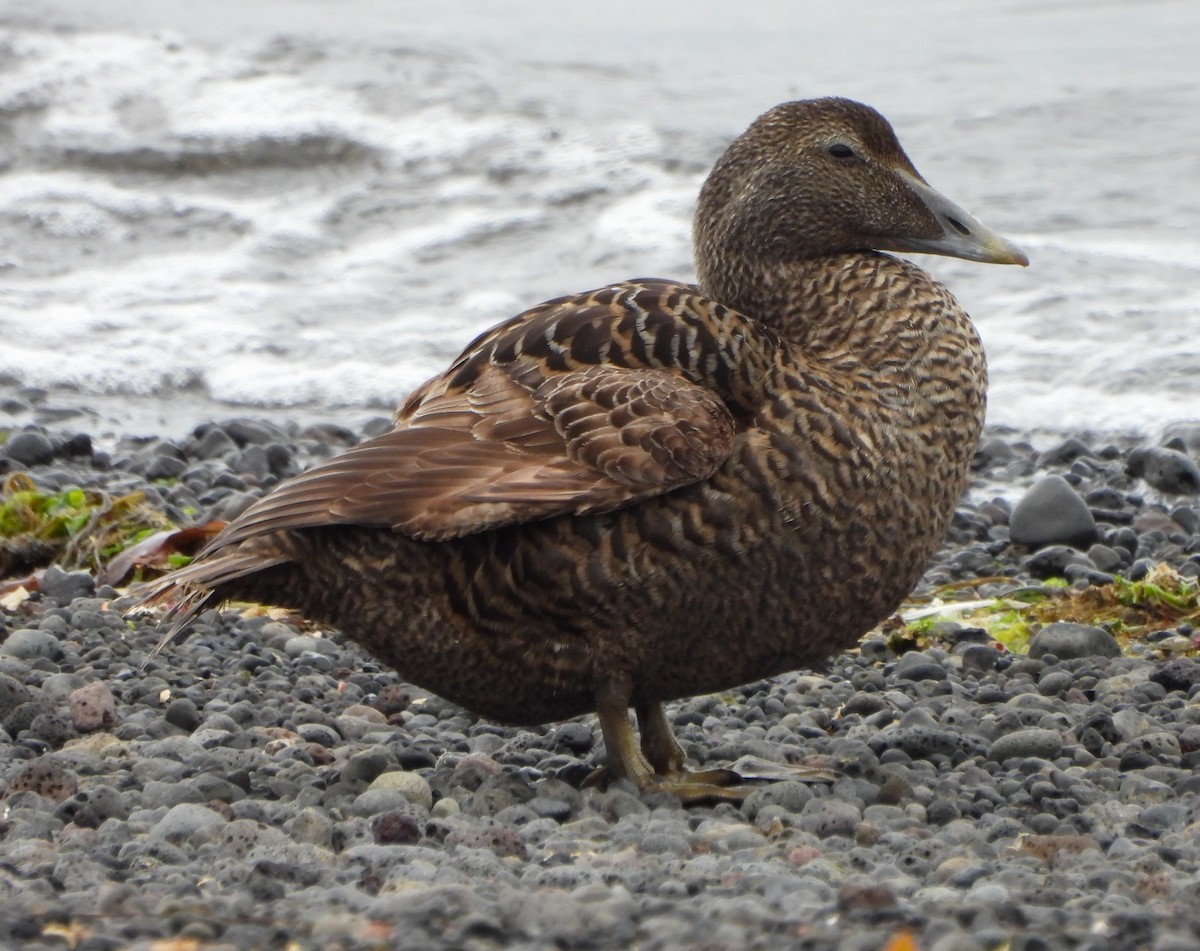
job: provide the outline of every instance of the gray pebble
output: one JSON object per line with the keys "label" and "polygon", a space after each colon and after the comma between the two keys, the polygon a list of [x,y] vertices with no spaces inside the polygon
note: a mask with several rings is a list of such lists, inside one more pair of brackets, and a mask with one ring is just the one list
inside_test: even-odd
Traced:
{"label": "gray pebble", "polygon": [[190,732],[194,731],[200,723],[200,716],[199,711],[195,703],[189,699],[180,697],[170,701],[164,711],[165,720],[175,726]]}
{"label": "gray pebble", "polygon": [[991,645],[973,644],[964,648],[960,654],[963,672],[971,672],[984,673],[994,669],[1001,655],[999,650]]}
{"label": "gray pebble", "polygon": [[1177,691],[1186,692],[1200,682],[1200,662],[1193,658],[1176,658],[1156,668],[1150,675],[1151,681],[1159,684],[1169,691]]}
{"label": "gray pebble", "polygon": [[284,828],[295,841],[312,844],[324,848],[332,847],[334,836],[334,823],[328,814],[323,810],[311,807],[306,807],[290,818]]}
{"label": "gray pebble", "polygon": [[75,672],[62,672],[48,675],[40,684],[40,696],[42,700],[56,706],[67,702],[69,695],[73,692],[86,684],[87,680],[82,674]]}
{"label": "gray pebble", "polygon": [[1013,509],[1009,522],[1010,536],[1013,542],[1035,549],[1051,545],[1085,546],[1094,541],[1096,536],[1096,523],[1086,503],[1062,476],[1048,474],[1031,487]]}
{"label": "gray pebble", "polygon": [[59,748],[77,735],[70,722],[64,717],[55,712],[43,712],[35,716],[25,732],[28,737],[44,742],[53,748]]}
{"label": "gray pebble", "polygon": [[55,814],[63,819],[90,828],[97,828],[105,819],[126,819],[130,812],[128,798],[116,789],[104,784],[91,784],[77,792],[61,804]]}
{"label": "gray pebble", "polygon": [[374,748],[358,752],[351,757],[343,768],[342,773],[343,779],[356,782],[370,783],[390,767],[394,767],[396,762],[394,757],[384,748]]}
{"label": "gray pebble", "polygon": [[1050,670],[1038,678],[1038,689],[1044,696],[1058,696],[1074,686],[1075,679],[1070,672],[1059,670]]}
{"label": "gray pebble", "polygon": [[1098,570],[1108,572],[1117,571],[1125,561],[1120,554],[1109,546],[1101,544],[1094,544],[1088,549],[1087,554],[1088,559]]}
{"label": "gray pebble", "polygon": [[220,459],[236,450],[237,445],[221,427],[216,425],[210,425],[205,427],[195,435],[187,448],[189,454],[202,459]]}
{"label": "gray pebble", "polygon": [[0,448],[8,458],[25,468],[48,464],[54,458],[54,447],[50,440],[41,433],[32,430],[19,432],[10,436]]}
{"label": "gray pebble", "polygon": [[234,455],[229,461],[231,469],[238,474],[251,476],[255,481],[260,482],[271,474],[271,464],[265,449],[259,445],[250,445],[240,452]]}
{"label": "gray pebble", "polygon": [[394,770],[379,774],[371,783],[370,790],[391,790],[399,793],[409,801],[427,810],[432,807],[432,790],[427,780],[419,774],[406,771]]}
{"label": "gray pebble", "polygon": [[903,655],[897,664],[896,674],[900,679],[912,681],[929,680],[943,680],[947,679],[947,673],[943,666],[923,652],[912,651]]}
{"label": "gray pebble", "polygon": [[162,454],[151,459],[145,470],[146,478],[151,481],[174,480],[181,476],[187,468],[187,463],[184,459],[175,457],[170,455]]}
{"label": "gray pebble", "polygon": [[1200,467],[1186,454],[1177,450],[1158,447],[1142,447],[1131,452],[1127,461],[1126,471],[1131,475],[1141,478],[1156,489],[1164,493],[1194,495],[1200,493]]}
{"label": "gray pebble", "polygon": [[286,654],[291,657],[298,657],[307,652],[316,653],[318,649],[318,639],[314,637],[306,635],[296,635],[288,637],[282,648]]}
{"label": "gray pebble", "polygon": [[1039,454],[1037,458],[1037,464],[1039,468],[1067,465],[1082,457],[1087,458],[1095,455],[1087,445],[1077,438],[1069,437],[1057,446]]}
{"label": "gray pebble", "polygon": [[222,427],[228,436],[241,446],[249,444],[256,445],[264,445],[277,441],[286,441],[288,437],[277,425],[266,420],[246,418],[237,418],[225,422]]}
{"label": "gray pebble", "polygon": [[780,806],[791,814],[800,813],[814,796],[813,792],[806,784],[798,782],[773,782],[753,791],[742,804],[742,811],[750,821],[754,821],[762,809],[769,806]]}
{"label": "gray pebble", "polygon": [[204,838],[208,834],[224,825],[226,820],[211,809],[197,803],[181,803],[171,807],[161,819],[150,829],[148,837],[151,842],[161,841],[176,844],[182,843],[197,837]]}
{"label": "gray pebble", "polygon": [[1118,753],[1130,749],[1136,750],[1146,754],[1157,760],[1171,764],[1178,764],[1182,752],[1179,738],[1173,733],[1159,730],[1142,734],[1126,741],[1118,749]]}
{"label": "gray pebble", "polygon": [[38,658],[46,658],[51,659],[60,656],[62,647],[60,640],[52,634],[36,629],[23,628],[11,632],[0,647],[0,653],[23,660],[30,660]]}
{"label": "gray pebble", "polygon": [[962,752],[966,753],[977,752],[983,743],[979,738],[967,733],[942,728],[936,725],[913,724],[889,727],[870,741],[872,748],[880,750],[887,749],[900,750],[914,758],[927,758],[934,755],[948,756]]}
{"label": "gray pebble", "polygon": [[0,673],[0,720],[7,718],[10,713],[18,707],[31,701],[32,696],[29,690],[17,679],[5,673]]}
{"label": "gray pebble", "polygon": [[12,709],[4,719],[3,726],[9,735],[14,737],[23,731],[28,729],[38,716],[54,713],[54,707],[44,699],[40,698],[20,704]]}
{"label": "gray pebble", "polygon": [[552,733],[552,741],[554,748],[566,749],[576,754],[584,754],[591,750],[595,742],[595,738],[592,727],[586,723],[576,722],[561,723]]}
{"label": "gray pebble", "polygon": [[1157,837],[1165,833],[1182,829],[1188,824],[1190,817],[1190,810],[1179,802],[1162,802],[1144,807],[1133,824],[1146,835]]}
{"label": "gray pebble", "polygon": [[1072,547],[1061,545],[1049,545],[1031,555],[1022,562],[1022,566],[1035,578],[1064,578],[1074,569],[1086,572],[1094,571],[1095,567],[1084,554]]}
{"label": "gray pebble", "polygon": [[818,799],[814,798],[805,803],[798,820],[797,824],[800,829],[823,838],[834,836],[851,836],[862,817],[860,811],[852,804],[833,799]]}
{"label": "gray pebble", "polygon": [[1049,653],[1062,660],[1096,657],[1119,657],[1122,650],[1113,635],[1098,627],[1070,622],[1055,622],[1047,625],[1032,638],[1029,648],[1029,657],[1037,659]]}
{"label": "gray pebble", "polygon": [[77,598],[92,596],[95,589],[95,583],[91,574],[85,571],[65,571],[52,564],[43,571],[39,585],[39,589],[43,595],[65,605]]}
{"label": "gray pebble", "polygon": [[989,746],[987,756],[999,762],[1004,762],[1010,759],[1032,757],[1046,759],[1054,759],[1062,751],[1063,740],[1060,734],[1054,730],[1033,728],[1020,730],[1000,736]]}
{"label": "gray pebble", "polygon": [[297,726],[296,731],[305,741],[319,744],[328,748],[336,746],[342,738],[337,731],[331,727],[321,723],[304,723]]}
{"label": "gray pebble", "polygon": [[1170,513],[1171,519],[1190,535],[1200,534],[1200,513],[1193,507],[1181,506],[1173,509]]}

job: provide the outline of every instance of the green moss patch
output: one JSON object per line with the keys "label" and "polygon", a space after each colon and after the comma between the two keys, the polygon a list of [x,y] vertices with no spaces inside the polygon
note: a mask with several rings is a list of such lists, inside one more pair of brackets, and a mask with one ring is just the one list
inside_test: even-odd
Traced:
{"label": "green moss patch", "polygon": [[104,562],[152,534],[173,527],[164,515],[147,504],[141,492],[114,497],[101,490],[71,486],[55,492],[42,490],[24,473],[15,473],[5,478],[0,496],[0,578],[32,571],[54,563],[67,570],[85,569],[96,573]]}
{"label": "green moss patch", "polygon": [[[983,628],[996,643],[1015,653],[1027,653],[1030,638],[1045,625],[1063,620],[1100,627],[1112,632],[1125,647],[1153,632],[1177,628],[1184,623],[1200,628],[1200,582],[1181,575],[1168,565],[1161,564],[1137,582],[1118,576],[1112,584],[1076,589],[1057,579],[1008,591],[1001,599],[958,600],[969,588],[993,579],[944,586],[901,608],[902,624],[891,624],[883,629],[895,648],[908,649],[932,646],[937,640],[937,621],[952,620],[965,626]],[[1198,653],[1176,638],[1171,644],[1172,653]]]}

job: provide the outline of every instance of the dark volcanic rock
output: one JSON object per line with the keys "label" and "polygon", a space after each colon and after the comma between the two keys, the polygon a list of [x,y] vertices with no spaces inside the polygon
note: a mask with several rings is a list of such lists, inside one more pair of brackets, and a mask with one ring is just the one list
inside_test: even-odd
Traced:
{"label": "dark volcanic rock", "polygon": [[1150,674],[1150,680],[1160,685],[1169,691],[1177,691],[1188,692],[1195,684],[1200,683],[1200,662],[1192,658],[1177,658],[1165,664]]}
{"label": "dark volcanic rock", "polygon": [[998,762],[1004,762],[1009,759],[1034,757],[1050,759],[1058,755],[1063,746],[1063,740],[1055,730],[1032,728],[1017,731],[1000,736],[991,745],[988,750],[988,756]]}
{"label": "dark volcanic rock", "polygon": [[46,597],[51,598],[63,604],[69,603],[76,598],[91,596],[95,589],[95,583],[91,575],[83,571],[67,572],[56,566],[50,566],[43,572],[40,582],[40,591]]}
{"label": "dark volcanic rock", "polygon": [[1098,656],[1105,657],[1121,656],[1121,649],[1113,636],[1100,628],[1071,622],[1056,622],[1048,625],[1035,635],[1029,646],[1029,656],[1036,659],[1050,653],[1061,660]]}
{"label": "dark volcanic rock", "polygon": [[12,435],[3,446],[3,452],[12,461],[22,466],[29,467],[46,464],[54,458],[54,447],[50,440],[40,432],[32,431],[23,431]]}
{"label": "dark volcanic rock", "polygon": [[1096,540],[1096,523],[1086,503],[1062,476],[1050,475],[1035,483],[1013,509],[1009,524],[1011,541],[1034,549],[1057,544],[1084,547]]}
{"label": "dark volcanic rock", "polygon": [[1077,567],[1086,571],[1094,570],[1095,567],[1088,557],[1076,549],[1065,545],[1054,545],[1043,548],[1027,558],[1023,564],[1033,577],[1042,578],[1063,577],[1067,575],[1069,567]]}
{"label": "dark volcanic rock", "polygon": [[1037,461],[1039,468],[1045,468],[1063,465],[1068,465],[1081,457],[1093,457],[1094,453],[1089,447],[1076,437],[1070,437],[1057,446],[1040,454]]}
{"label": "dark volcanic rock", "polygon": [[1200,492],[1200,467],[1186,454],[1176,450],[1158,447],[1135,449],[1128,457],[1126,468],[1128,474],[1139,477],[1153,487],[1165,493],[1194,495]]}

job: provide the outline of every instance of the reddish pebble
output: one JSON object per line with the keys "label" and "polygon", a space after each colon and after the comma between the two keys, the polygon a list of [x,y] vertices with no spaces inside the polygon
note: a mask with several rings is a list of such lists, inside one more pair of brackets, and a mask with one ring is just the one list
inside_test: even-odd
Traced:
{"label": "reddish pebble", "polygon": [[823,855],[822,851],[814,846],[806,845],[802,845],[791,850],[788,854],[788,861],[795,866],[804,866]]}
{"label": "reddish pebble", "polygon": [[108,687],[100,681],[94,681],[71,692],[68,698],[68,702],[72,724],[81,734],[112,726],[116,721],[116,702]]}

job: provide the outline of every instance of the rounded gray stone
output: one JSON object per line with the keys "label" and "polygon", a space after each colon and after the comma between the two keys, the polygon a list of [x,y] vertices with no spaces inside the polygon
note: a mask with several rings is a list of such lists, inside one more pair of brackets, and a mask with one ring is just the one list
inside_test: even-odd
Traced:
{"label": "rounded gray stone", "polygon": [[295,635],[287,639],[283,647],[285,653],[290,657],[298,657],[307,652],[317,652],[318,646],[317,638],[306,635]]}
{"label": "rounded gray stone", "polygon": [[43,595],[62,604],[68,604],[76,598],[92,596],[96,588],[92,577],[87,571],[76,571],[68,572],[52,565],[44,570],[40,583],[40,590]]}
{"label": "rounded gray stone", "polygon": [[1035,483],[1013,509],[1009,524],[1011,541],[1034,549],[1056,544],[1086,547],[1096,540],[1096,522],[1087,504],[1063,477],[1050,474]]}
{"label": "rounded gray stone", "polygon": [[44,631],[30,628],[22,628],[12,632],[0,647],[0,653],[25,660],[40,658],[53,658],[61,652],[61,645],[58,638]]}
{"label": "rounded gray stone", "polygon": [[10,459],[23,466],[31,466],[44,465],[53,459],[54,451],[53,444],[45,435],[32,431],[18,432],[11,436],[3,446],[4,454]]}
{"label": "rounded gray stone", "polygon": [[67,699],[73,726],[80,732],[89,732],[114,725],[117,718],[116,701],[107,685],[101,681],[93,681],[73,691]]}
{"label": "rounded gray stone", "polygon": [[1200,467],[1186,454],[1176,450],[1158,447],[1135,449],[1128,458],[1126,469],[1127,473],[1141,478],[1155,489],[1168,494],[1200,494]]}
{"label": "rounded gray stone", "polygon": [[173,843],[179,843],[187,840],[198,834],[209,832],[224,825],[226,820],[213,810],[197,803],[184,802],[172,806],[162,818],[149,830],[148,837],[150,841],[163,841]]}
{"label": "rounded gray stone", "polygon": [[1063,745],[1062,737],[1055,730],[1034,728],[1016,731],[999,737],[989,746],[988,757],[1002,763],[1008,759],[1033,757],[1051,760],[1061,752]]}
{"label": "rounded gray stone", "polygon": [[429,810],[432,806],[432,791],[428,782],[423,777],[416,773],[398,770],[394,770],[379,774],[371,783],[369,790],[379,790],[384,789],[397,791],[410,802]]}
{"label": "rounded gray stone", "polygon": [[32,700],[32,694],[20,681],[4,673],[0,673],[0,720],[6,717],[16,708]]}
{"label": "rounded gray stone", "polygon": [[341,738],[337,731],[328,726],[318,723],[304,723],[297,726],[296,732],[307,742],[319,744],[328,748],[336,746],[340,742]]}
{"label": "rounded gray stone", "polygon": [[1063,660],[1098,656],[1105,657],[1117,657],[1122,655],[1121,648],[1112,634],[1097,627],[1071,622],[1055,622],[1045,626],[1030,642],[1029,658],[1037,659],[1049,653]]}
{"label": "rounded gray stone", "polygon": [[808,801],[803,808],[797,824],[800,829],[822,838],[830,836],[852,836],[857,825],[861,819],[860,811],[849,803],[834,799],[814,799]]}

